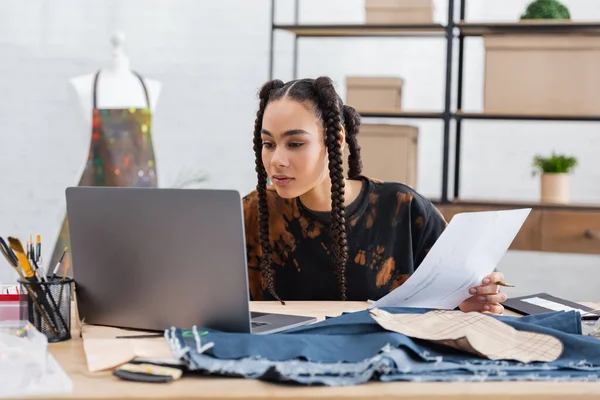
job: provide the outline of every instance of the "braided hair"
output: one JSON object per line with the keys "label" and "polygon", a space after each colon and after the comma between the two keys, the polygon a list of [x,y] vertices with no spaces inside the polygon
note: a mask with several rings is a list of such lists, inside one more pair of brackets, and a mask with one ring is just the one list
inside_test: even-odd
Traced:
{"label": "braided hair", "polygon": [[348,178],[352,178],[356,177],[362,173],[362,162],[360,154],[360,147],[357,140],[357,136],[359,132],[361,121],[360,116],[353,107],[347,105],[343,105],[343,111],[344,123],[346,130],[346,141],[349,147],[348,168]]}
{"label": "braided hair", "polygon": [[275,292],[273,277],[271,271],[271,248],[269,238],[269,217],[266,188],[268,176],[262,161],[262,142],[261,133],[263,116],[267,103],[286,97],[310,106],[314,114],[323,124],[325,134],[324,143],[327,149],[329,174],[331,182],[331,232],[335,259],[334,263],[341,299],[346,301],[346,286],[345,269],[348,258],[348,245],[346,233],[345,206],[345,186],[341,142],[341,127],[344,126],[349,149],[348,166],[348,178],[359,176],[362,171],[360,152],[356,137],[360,126],[360,117],[354,108],[344,104],[336,92],[330,77],[320,77],[316,79],[295,80],[285,83],[280,80],[269,81],[261,89],[259,95],[259,108],[256,115],[253,140],[258,181],[256,188],[258,195],[259,242],[261,247],[260,271],[271,295],[283,304],[285,304]]}

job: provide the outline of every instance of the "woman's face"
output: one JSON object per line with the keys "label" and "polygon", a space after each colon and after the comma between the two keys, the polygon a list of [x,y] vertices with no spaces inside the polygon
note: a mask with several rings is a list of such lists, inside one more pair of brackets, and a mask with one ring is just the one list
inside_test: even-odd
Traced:
{"label": "woman's face", "polygon": [[328,169],[327,154],[324,143],[324,130],[322,124],[311,111],[297,101],[285,98],[268,103],[263,116],[261,137],[263,142],[262,153],[262,161],[269,177],[270,177],[278,194],[284,198],[293,198],[304,194],[323,182],[328,176]]}

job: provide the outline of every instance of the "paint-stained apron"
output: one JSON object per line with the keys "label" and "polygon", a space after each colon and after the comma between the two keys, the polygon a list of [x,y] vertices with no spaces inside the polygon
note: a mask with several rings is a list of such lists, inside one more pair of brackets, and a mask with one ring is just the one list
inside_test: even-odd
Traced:
{"label": "paint-stained apron", "polygon": [[[92,134],[87,161],[78,186],[116,186],[139,187],[157,187],[157,179],[156,166],[151,133],[151,122],[152,118],[148,91],[141,76],[134,72],[140,81],[145,94],[146,108],[106,109],[97,109],[97,86],[100,72],[97,72],[94,79],[93,96]],[[54,267],[61,256],[65,247],[70,246],[68,220],[66,216],[64,220],[49,263],[50,269]],[[63,263],[70,263],[68,252]]]}

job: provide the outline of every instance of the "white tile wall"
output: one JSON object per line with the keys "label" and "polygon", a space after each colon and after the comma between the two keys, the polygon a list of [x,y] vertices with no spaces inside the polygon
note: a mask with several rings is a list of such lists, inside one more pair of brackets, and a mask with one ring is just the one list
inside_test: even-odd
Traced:
{"label": "white tile wall", "polygon": [[[108,36],[115,29],[122,29],[127,35],[126,51],[135,70],[164,83],[154,122],[154,140],[161,186],[172,186],[183,173],[203,173],[210,177],[205,186],[251,191],[255,183],[251,139],[258,87],[268,78],[269,0],[27,0],[0,0],[0,234],[25,236],[39,232],[49,241],[55,237],[64,213],[64,188],[76,182],[86,132],[78,131],[74,114],[78,110],[67,95],[67,79],[100,69],[110,56]],[[581,164],[572,180],[572,196],[575,201],[600,202],[600,124],[469,121],[464,126],[461,195],[476,198],[536,200],[539,188],[538,182],[529,175],[532,155],[554,149],[578,155]],[[344,79],[347,74],[399,74],[406,79],[404,103],[406,109],[442,109],[443,103],[445,48],[444,39],[303,39],[300,43],[299,75],[309,77],[328,74],[337,82],[341,95],[345,94]],[[543,285],[592,299],[592,278],[600,278],[600,257],[510,252],[500,265],[527,289]],[[439,196],[441,180],[441,122],[414,120],[421,128],[418,189],[428,196]],[[362,0],[301,0],[300,22],[361,22],[364,17]],[[465,94],[465,109],[480,110],[483,91],[483,46],[480,38],[467,40]],[[515,20],[526,5],[526,0],[469,0],[468,20]],[[276,33],[275,75],[283,80],[291,79],[292,39],[288,33]],[[600,3],[595,0],[564,0],[575,19],[600,20]],[[292,22],[293,1],[277,0],[277,21]],[[586,277],[583,288],[562,289],[564,275],[574,278]],[[436,20],[445,21],[447,0],[436,0]],[[8,279],[8,267],[0,268],[0,281]],[[52,243],[47,243],[44,256],[49,257]]]}

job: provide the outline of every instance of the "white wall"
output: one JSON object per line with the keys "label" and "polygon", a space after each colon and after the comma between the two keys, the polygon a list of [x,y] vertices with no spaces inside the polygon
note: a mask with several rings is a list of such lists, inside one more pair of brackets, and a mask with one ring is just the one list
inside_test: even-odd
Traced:
{"label": "white wall", "polygon": [[[76,130],[74,113],[77,109],[68,97],[67,79],[102,68],[110,54],[108,35],[115,29],[123,29],[127,36],[126,50],[134,68],[144,75],[162,81],[164,85],[154,122],[154,139],[160,186],[170,186],[185,172],[209,174],[208,187],[236,188],[245,193],[255,186],[251,140],[258,87],[267,79],[269,42],[269,0],[174,1],[160,0],[1,0],[0,5],[0,161],[0,234],[26,236],[40,232],[47,241],[53,241],[64,213],[64,187],[75,184],[83,149],[76,140],[90,133]],[[464,126],[461,194],[468,198],[537,200],[539,188],[537,180],[530,177],[532,155],[556,150],[576,154],[581,161],[572,182],[573,201],[600,202],[600,137],[597,123],[562,123],[467,121]],[[406,78],[404,101],[405,109],[443,109],[445,42],[441,39],[303,39],[300,43],[299,76],[331,75],[343,96],[345,92],[344,79],[347,74],[394,74]],[[501,265],[513,281],[522,280],[520,287],[533,288],[548,273],[550,283],[570,276],[573,267],[582,275],[599,278],[600,257],[510,252]],[[434,198],[440,195],[442,124],[438,121],[409,120],[392,123],[417,123],[421,128],[418,190]],[[302,0],[300,22],[363,22],[364,16],[362,0]],[[480,110],[483,90],[483,46],[480,38],[469,38],[466,51],[465,110]],[[516,20],[526,5],[526,0],[469,0],[468,20]],[[276,33],[275,77],[291,79],[292,36],[284,32]],[[575,19],[600,20],[600,2],[593,0],[564,0]],[[277,0],[277,20],[281,23],[293,21],[293,1]],[[447,0],[436,0],[436,20],[445,21]],[[592,286],[565,293],[590,298]],[[1,267],[0,281],[8,277],[8,268]],[[44,255],[48,258],[52,243],[46,243]],[[556,284],[552,288],[561,295],[565,289]]]}

